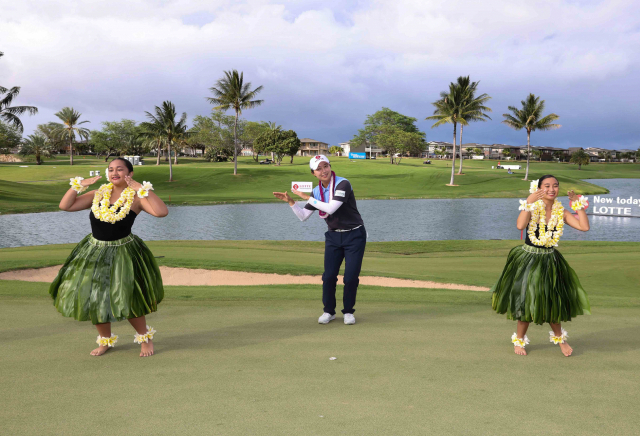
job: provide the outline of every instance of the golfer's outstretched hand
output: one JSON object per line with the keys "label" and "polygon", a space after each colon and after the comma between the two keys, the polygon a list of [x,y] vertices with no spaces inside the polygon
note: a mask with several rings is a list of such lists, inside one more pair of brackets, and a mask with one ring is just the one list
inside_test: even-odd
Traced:
{"label": "golfer's outstretched hand", "polygon": [[289,195],[287,191],[283,192],[273,192],[273,195],[277,198],[284,201],[289,203],[290,206],[294,206],[295,202],[291,196]]}

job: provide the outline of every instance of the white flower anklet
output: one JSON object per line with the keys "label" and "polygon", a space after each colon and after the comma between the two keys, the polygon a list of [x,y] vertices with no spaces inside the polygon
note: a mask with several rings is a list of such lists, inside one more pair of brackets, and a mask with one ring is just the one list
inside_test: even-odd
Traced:
{"label": "white flower anklet", "polygon": [[549,332],[550,336],[550,342],[554,343],[555,344],[564,344],[568,338],[568,334],[564,328],[561,328],[561,335],[559,336],[555,336],[555,333],[552,331]]}
{"label": "white flower anklet", "polygon": [[511,338],[512,343],[516,346],[524,349],[526,345],[528,345],[530,342],[526,334],[523,338],[518,338],[517,333],[514,332]]}
{"label": "white flower anklet", "polygon": [[117,342],[118,336],[112,333],[110,337],[103,337],[99,335],[97,337],[96,343],[100,346],[114,347],[116,342]]}
{"label": "white flower anklet", "polygon": [[148,343],[149,340],[152,340],[156,331],[155,329],[147,325],[146,327],[147,329],[147,333],[142,335],[136,333],[134,336],[134,343],[140,344],[144,343]]}

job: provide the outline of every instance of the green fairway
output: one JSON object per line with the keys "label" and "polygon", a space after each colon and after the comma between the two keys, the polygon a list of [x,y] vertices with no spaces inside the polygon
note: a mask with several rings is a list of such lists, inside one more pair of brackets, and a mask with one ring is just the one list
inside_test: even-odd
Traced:
{"label": "green fairway", "polygon": [[[89,356],[96,334],[92,325],[61,317],[48,299],[48,284],[0,280],[0,381],[6,393],[0,401],[1,433],[14,435],[85,434],[100,422],[115,434],[310,435],[340,434],[425,435],[635,435],[640,424],[640,377],[636,368],[640,357],[640,305],[637,243],[561,243],[561,249],[589,293],[593,314],[565,324],[576,353],[568,360],[548,340],[548,327],[531,326],[529,357],[514,356],[509,339],[516,325],[490,310],[490,293],[462,291],[362,286],[359,291],[356,326],[343,326],[341,316],[327,327],[316,324],[322,309],[320,285],[189,287],[169,286],[158,312],[148,317],[149,324],[157,329],[155,357],[142,359],[127,322],[114,324],[114,333],[121,336],[115,349],[99,359]],[[518,241],[432,241],[369,244],[364,267],[365,274],[427,279],[490,286],[502,268],[509,248]],[[322,244],[257,241],[157,241],[149,244],[161,265],[240,269],[244,258],[249,271],[317,273],[322,256]],[[0,249],[0,265],[5,269],[59,264],[71,250],[70,245]]]}
{"label": "green fairway", "polygon": [[[378,242],[368,243],[362,269],[362,275],[428,280],[491,287],[501,270],[509,250],[522,242],[503,240],[499,241],[430,241]],[[149,241],[148,244],[160,265],[191,268],[217,269],[298,275],[309,274],[322,274],[323,264],[324,242],[284,241]],[[635,297],[640,277],[640,253],[635,242],[600,242],[562,241],[560,248],[582,278],[594,281],[598,288],[608,286],[607,296]],[[62,264],[73,248],[73,244],[37,246],[0,249],[0,272],[14,269],[35,268]]]}
{"label": "green fairway", "polygon": [[[457,187],[448,187],[450,172],[450,161],[434,160],[432,165],[423,165],[421,159],[403,159],[400,165],[391,165],[385,159],[355,161],[333,157],[332,165],[336,173],[349,179],[353,184],[358,199],[501,197],[527,197],[529,183],[522,181],[524,170],[511,175],[502,170],[491,170],[497,161],[465,160],[465,175],[456,177]],[[259,165],[250,158],[239,158],[239,176],[233,176],[233,163],[208,163],[201,159],[181,158],[174,168],[174,182],[168,182],[169,167],[166,163],[156,167],[154,159],[147,159],[147,164],[135,169],[135,179],[152,181],[159,196],[169,204],[203,204],[276,201],[270,193],[290,189],[291,181],[312,181],[307,158],[296,157],[293,164],[285,163],[281,166]],[[27,163],[28,168],[22,168],[20,163],[0,163],[0,213],[40,212],[56,210],[60,199],[68,188],[69,178],[80,175],[88,178],[90,169],[104,172],[106,165],[103,159],[83,157],[74,160],[75,166],[69,167],[67,158],[59,157],[40,166]],[[562,191],[573,189],[579,193],[592,194],[607,193],[606,189],[581,181],[590,178],[640,178],[640,164],[591,164],[580,170],[574,165],[562,163],[532,162],[529,178],[533,179],[550,172],[560,179]]]}

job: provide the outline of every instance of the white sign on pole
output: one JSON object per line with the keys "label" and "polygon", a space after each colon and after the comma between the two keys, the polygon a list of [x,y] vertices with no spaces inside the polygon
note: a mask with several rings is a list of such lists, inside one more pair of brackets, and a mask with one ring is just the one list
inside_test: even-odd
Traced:
{"label": "white sign on pole", "polygon": [[312,182],[292,182],[291,189],[292,191],[297,190],[297,191],[310,193],[313,189],[313,185]]}

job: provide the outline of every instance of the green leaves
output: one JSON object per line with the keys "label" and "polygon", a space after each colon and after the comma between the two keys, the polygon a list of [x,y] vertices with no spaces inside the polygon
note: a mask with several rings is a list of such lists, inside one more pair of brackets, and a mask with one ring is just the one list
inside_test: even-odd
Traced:
{"label": "green leaves", "polygon": [[504,119],[503,123],[516,130],[526,129],[529,132],[536,130],[548,130],[560,128],[561,125],[552,123],[560,117],[553,113],[545,116],[541,115],[543,114],[546,102],[533,94],[529,94],[525,100],[521,101],[522,108],[520,109],[513,106],[508,107],[512,114],[503,114]]}
{"label": "green leaves", "polygon": [[299,150],[301,143],[295,131],[291,130],[284,131],[274,125],[274,128],[264,132],[254,141],[254,152],[263,153],[273,152],[276,156],[277,164],[279,165],[283,157],[288,155],[291,156],[295,155]]}
{"label": "green leaves", "polygon": [[226,110],[233,109],[237,114],[241,114],[243,109],[250,109],[258,106],[262,104],[264,100],[255,100],[256,95],[264,88],[260,86],[253,90],[250,90],[251,86],[250,82],[244,83],[243,77],[243,73],[236,70],[224,71],[224,77],[216,82],[216,86],[209,89],[214,94],[213,98],[207,98],[208,102],[215,105],[214,109]]}
{"label": "green leaves", "polygon": [[582,165],[588,165],[590,161],[590,157],[584,150],[580,149],[576,151],[571,155],[570,162],[579,166],[579,170]]}

